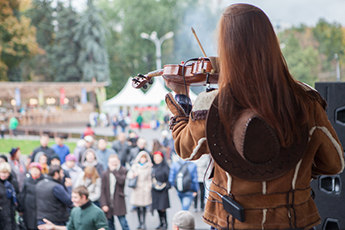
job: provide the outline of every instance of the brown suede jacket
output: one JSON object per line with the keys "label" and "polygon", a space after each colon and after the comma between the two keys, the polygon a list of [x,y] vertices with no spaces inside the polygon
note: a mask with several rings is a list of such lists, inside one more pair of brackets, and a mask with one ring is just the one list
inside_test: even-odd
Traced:
{"label": "brown suede jacket", "polygon": [[[310,105],[311,117],[309,125],[309,142],[306,152],[295,168],[279,178],[270,181],[254,182],[246,181],[230,175],[214,162],[213,169],[213,176],[210,191],[203,218],[206,223],[218,229],[309,229],[321,222],[316,205],[311,197],[310,181],[312,177],[323,174],[330,175],[342,172],[344,165],[344,159],[343,150],[336,133],[328,119],[324,109],[320,102],[321,100],[316,100]],[[166,95],[166,102],[174,117],[172,127],[176,153],[185,160],[196,160],[203,154],[208,154],[209,152],[206,140],[205,129],[207,112],[214,98],[219,93],[215,90],[208,93],[201,93],[196,100],[189,118],[180,105],[176,102],[171,94]],[[222,200],[213,190],[223,195],[233,195],[234,200],[241,204],[245,210],[245,221],[241,222],[231,216],[223,209]],[[305,87],[306,90],[316,93],[313,89]]]}

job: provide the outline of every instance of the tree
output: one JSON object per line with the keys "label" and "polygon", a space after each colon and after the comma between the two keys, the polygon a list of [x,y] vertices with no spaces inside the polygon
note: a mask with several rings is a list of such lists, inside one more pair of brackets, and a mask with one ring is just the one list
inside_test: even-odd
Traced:
{"label": "tree", "polygon": [[24,78],[28,79],[33,78],[37,78],[33,80],[48,81],[54,81],[54,75],[52,65],[53,60],[51,48],[54,43],[54,27],[53,23],[54,19],[55,19],[53,15],[54,9],[52,5],[53,0],[33,0],[30,9],[25,12],[25,15],[31,19],[31,24],[37,28],[36,38],[40,48],[41,48],[41,52],[29,61],[23,64],[25,69],[26,69]]}
{"label": "tree", "polygon": [[55,38],[54,43],[51,50],[54,61],[52,64],[54,71],[55,75],[54,80],[61,82],[73,81],[75,82],[80,81],[82,76],[82,72],[77,63],[78,59],[78,55],[80,50],[79,44],[74,40],[75,32],[75,26],[77,25],[78,15],[72,8],[70,4],[69,7],[65,7],[62,3],[58,3],[57,8],[57,17],[56,17],[58,24]]}
{"label": "tree", "polygon": [[108,54],[106,48],[106,31],[103,25],[103,22],[100,16],[100,11],[93,4],[92,0],[88,0],[88,9],[84,12],[75,28],[75,33],[74,40],[80,44],[80,48],[78,60],[78,65],[82,72],[82,80],[86,81],[90,81],[94,78],[98,81],[109,81],[109,65]]}
{"label": "tree", "polygon": [[325,19],[320,19],[317,24],[313,31],[314,36],[319,43],[319,47],[318,47],[320,54],[324,54],[326,57],[327,62],[328,62],[334,59],[334,54],[338,53],[339,57],[344,55],[344,50],[342,42],[343,42],[343,36],[344,36],[342,28],[340,24],[335,22],[331,24],[332,23],[328,23]]}
{"label": "tree", "polygon": [[19,11],[20,5],[20,0],[0,0],[0,80],[6,81],[8,80],[12,81],[16,81],[21,80],[20,73],[18,75],[18,67],[21,62],[26,59],[31,57],[37,53],[38,53],[38,46],[35,35],[36,31],[34,27],[30,25],[30,19],[26,18],[25,16],[21,16]]}
{"label": "tree", "polygon": [[318,51],[313,45],[315,39],[311,35],[311,31],[309,28],[305,28],[301,29],[301,28],[293,28],[289,30],[285,30],[280,36],[280,41],[284,48],[282,50],[284,56],[288,65],[290,73],[298,80],[313,86],[318,79],[319,65],[318,55]]}
{"label": "tree", "polygon": [[[119,92],[127,81],[128,77],[135,76],[139,73],[146,73],[156,69],[156,50],[155,45],[151,41],[141,38],[140,34],[144,32],[150,35],[153,31],[157,31],[157,37],[160,38],[168,32],[173,30],[174,34],[173,39],[166,40],[162,45],[162,64],[178,64],[183,60],[188,58],[202,56],[199,48],[196,42],[193,50],[188,40],[192,35],[190,28],[191,26],[191,18],[187,16],[190,11],[197,11],[196,6],[205,9],[211,5],[208,1],[178,0],[173,1],[169,0],[116,0],[112,1],[102,0],[98,0],[98,5],[105,13],[102,15],[110,33],[107,39],[107,46],[109,54],[110,69],[112,84],[107,89],[108,98]],[[208,21],[204,27],[214,29],[216,25],[215,19],[207,20],[215,17],[215,12],[207,11],[202,17],[201,23]],[[198,27],[199,22],[192,25]],[[197,22],[197,18],[193,21]]]}

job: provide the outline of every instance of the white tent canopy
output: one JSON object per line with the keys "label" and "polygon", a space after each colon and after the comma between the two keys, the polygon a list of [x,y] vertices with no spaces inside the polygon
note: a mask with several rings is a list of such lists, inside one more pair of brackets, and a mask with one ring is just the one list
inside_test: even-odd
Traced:
{"label": "white tent canopy", "polygon": [[[140,89],[132,88],[132,78],[130,77],[124,87],[117,95],[110,99],[102,103],[104,112],[113,114],[119,111],[119,107],[123,107],[126,111],[126,107],[134,107],[139,106],[137,107],[148,106],[160,106],[161,101],[165,99],[165,95],[169,92],[160,82],[156,80],[145,95]],[[190,97],[192,101],[195,101],[197,95],[190,90]]]}
{"label": "white tent canopy", "polygon": [[127,82],[123,89],[115,96],[112,98],[103,102],[102,107],[102,108],[105,112],[109,112],[111,113],[114,109],[114,108],[118,108],[121,106],[126,107],[141,106],[144,101],[145,94],[139,89],[136,89],[132,87],[132,78],[130,77]]}

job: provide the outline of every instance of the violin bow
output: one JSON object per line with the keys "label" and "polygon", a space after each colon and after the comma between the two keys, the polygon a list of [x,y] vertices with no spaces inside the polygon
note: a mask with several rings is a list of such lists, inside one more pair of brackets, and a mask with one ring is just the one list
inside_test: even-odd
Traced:
{"label": "violin bow", "polygon": [[207,56],[198,38],[194,29],[193,28],[192,26],[191,28],[192,32],[194,35],[199,45],[199,47],[200,47],[202,52],[205,57],[207,57]]}

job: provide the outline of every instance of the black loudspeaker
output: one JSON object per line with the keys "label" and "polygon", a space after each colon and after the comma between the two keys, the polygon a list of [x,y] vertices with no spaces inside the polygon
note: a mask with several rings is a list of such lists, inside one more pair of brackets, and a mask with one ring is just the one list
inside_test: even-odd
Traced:
{"label": "black loudspeaker", "polygon": [[315,82],[315,88],[327,102],[327,106],[326,110],[328,118],[332,124],[337,134],[342,146],[345,146],[345,82]]}
{"label": "black loudspeaker", "polygon": [[[340,230],[345,229],[345,174],[344,172],[340,174],[329,176],[324,175],[319,177],[311,182],[311,187],[315,194],[314,200],[317,206],[322,222],[315,228],[318,230]],[[341,82],[318,82],[314,84],[316,89],[327,102],[328,105],[326,110],[328,118],[332,124],[342,145],[345,146],[345,83]]]}

